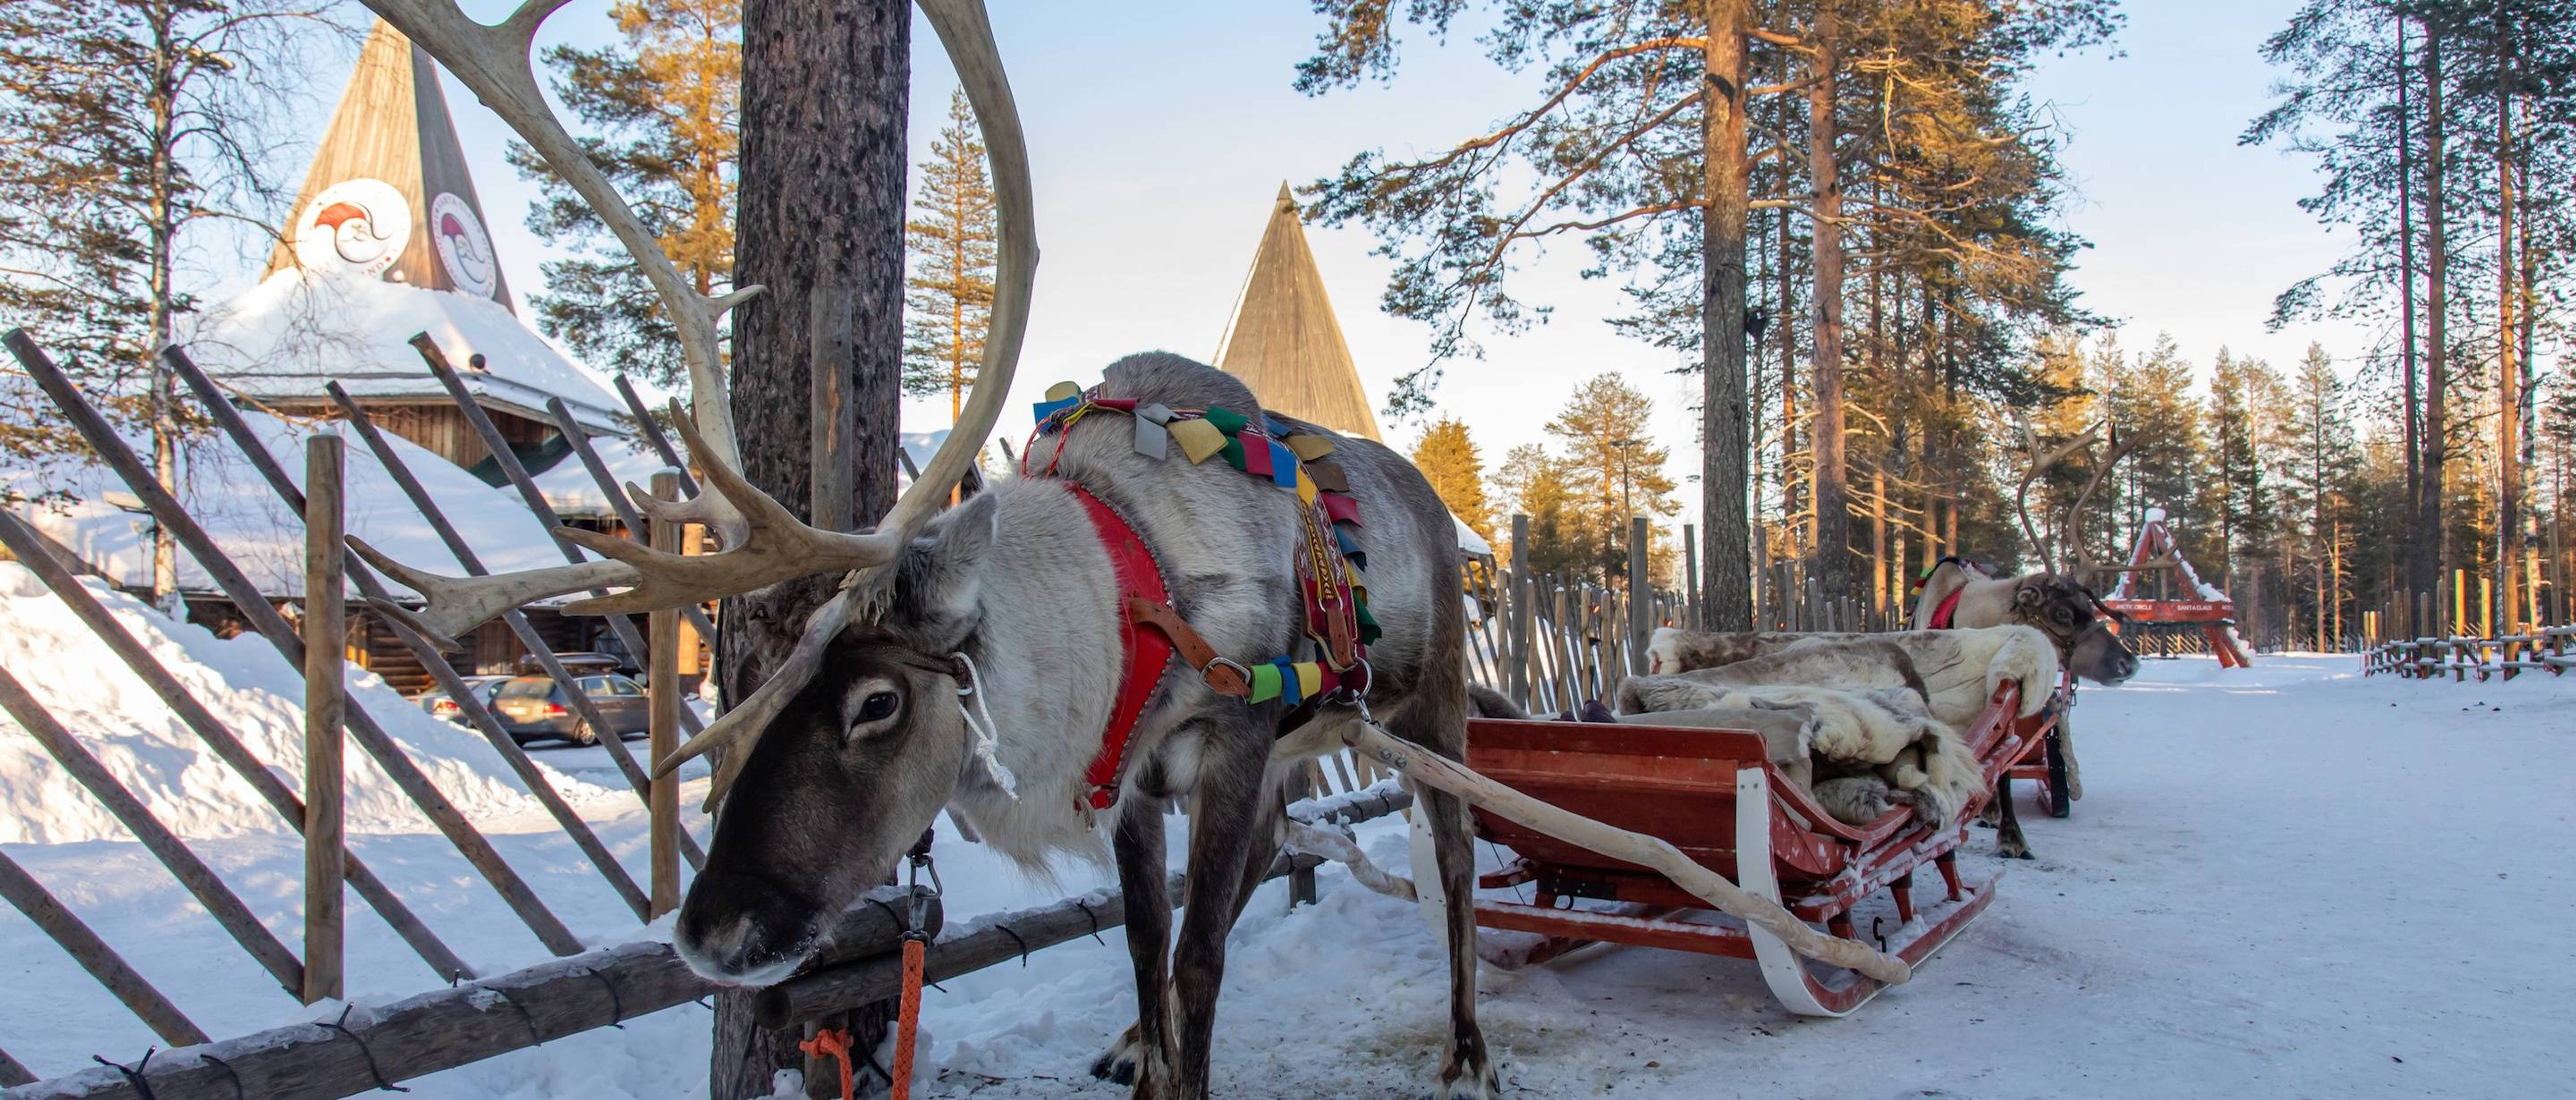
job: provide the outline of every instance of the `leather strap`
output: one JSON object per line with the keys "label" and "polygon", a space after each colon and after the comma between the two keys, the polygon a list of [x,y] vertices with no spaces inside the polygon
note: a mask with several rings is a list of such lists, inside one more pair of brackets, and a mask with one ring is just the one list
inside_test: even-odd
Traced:
{"label": "leather strap", "polygon": [[1123,670],[1100,750],[1086,769],[1087,803],[1092,809],[1107,809],[1117,802],[1126,751],[1135,728],[1169,664],[1177,638],[1168,628],[1146,629],[1132,609],[1138,602],[1161,607],[1169,598],[1159,565],[1141,538],[1123,518],[1081,485],[1067,482],[1068,491],[1081,502],[1113,564],[1123,602],[1129,609],[1120,622]]}
{"label": "leather strap", "polygon": [[1932,615],[1928,625],[1930,629],[1941,630],[1951,629],[1957,607],[1965,590],[1965,584],[1948,593],[1937,606]]}

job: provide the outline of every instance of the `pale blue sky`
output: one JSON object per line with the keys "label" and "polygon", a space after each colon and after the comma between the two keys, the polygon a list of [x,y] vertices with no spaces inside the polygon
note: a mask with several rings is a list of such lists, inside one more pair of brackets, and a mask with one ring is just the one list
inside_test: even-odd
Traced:
{"label": "pale blue sky", "polygon": [[[1070,4],[991,0],[994,20],[1031,139],[1043,260],[1020,388],[1029,398],[1057,379],[1090,380],[1118,354],[1154,348],[1210,356],[1280,181],[1310,182],[1364,147],[1402,153],[1444,146],[1526,103],[1533,80],[1497,71],[1469,41],[1409,43],[1399,80],[1313,99],[1290,90],[1294,63],[1307,56],[1320,21],[1301,0]],[[2272,297],[2290,282],[2330,265],[2343,245],[2293,205],[2314,186],[2306,163],[2270,149],[2239,149],[2235,136],[2270,100],[2258,43],[2284,21],[2296,0],[2130,0],[2118,48],[2047,62],[2033,85],[2072,134],[2065,159],[2080,193],[2065,222],[2093,242],[2073,278],[2087,307],[2121,322],[2133,348],[2168,330],[2197,362],[2224,344],[2289,367],[2313,337],[2339,353],[2359,353],[2366,335],[2340,326],[2265,332]],[[1471,424],[1490,461],[1514,443],[1535,441],[1565,395],[1584,377],[1618,370],[1659,402],[1658,434],[1673,447],[1676,478],[1697,468],[1687,379],[1671,374],[1672,356],[1612,334],[1600,320],[1622,308],[1614,287],[1574,279],[1580,251],[1568,247],[1524,277],[1525,300],[1556,305],[1554,321],[1524,337],[1489,340],[1486,360],[1455,363],[1438,393],[1443,407]],[[1309,234],[1364,379],[1381,399],[1388,380],[1422,362],[1426,330],[1376,310],[1387,268],[1364,231],[1312,229]],[[512,288],[522,295],[541,286],[543,253],[518,224],[533,193],[504,162],[505,127],[451,82],[448,93]],[[917,154],[943,119],[951,74],[925,26],[917,29],[913,143]],[[580,0],[555,17],[548,38],[589,43],[606,37],[605,2]],[[945,422],[945,402],[907,409],[907,429],[937,428]],[[1408,446],[1418,425],[1389,425],[1390,442]],[[1024,405],[1004,420],[1006,435],[1027,430]],[[497,19],[506,5],[478,0],[468,10]]]}

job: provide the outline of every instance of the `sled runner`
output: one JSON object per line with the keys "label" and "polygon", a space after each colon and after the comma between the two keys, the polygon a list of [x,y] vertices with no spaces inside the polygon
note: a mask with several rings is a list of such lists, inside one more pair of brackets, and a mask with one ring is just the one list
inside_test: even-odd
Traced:
{"label": "sled runner", "polygon": [[[1768,761],[1762,736],[1751,732],[1676,727],[1471,719],[1468,766],[1496,781],[1569,810],[1666,840],[1703,865],[1838,937],[1866,942],[1917,965],[1958,934],[1992,902],[1999,874],[1972,883],[1962,878],[1954,857],[1988,795],[1962,806],[1955,819],[1927,828],[1900,806],[1863,827],[1838,822]],[[1474,813],[1478,835],[1512,850],[1514,861],[1477,881],[1480,888],[1534,887],[1532,903],[1477,898],[1474,903],[1480,928],[1536,933],[1542,940],[1501,960],[1505,965],[1539,963],[1593,943],[1627,944],[1753,959],[1781,1004],[1802,1015],[1843,1016],[1876,995],[1883,983],[1847,970],[1802,960],[1770,933],[1719,916],[1661,874],[1516,825],[1479,807]],[[1991,783],[2046,742],[2055,711],[2017,719],[2020,686],[2007,681],[1965,734]],[[1892,894],[1898,924],[1888,928],[1883,915],[1860,927],[1852,909],[1882,888]],[[1929,863],[1940,877],[1928,901],[1916,892],[1915,872]]]}
{"label": "sled runner", "polygon": [[[2034,782],[2040,807],[2053,818],[2071,817],[2073,799],[2068,778],[2068,766],[2056,724],[2051,721],[2044,734],[2030,739],[2012,765],[2009,776],[2016,781],[2025,780]],[[2062,678],[2057,690],[2058,699],[2047,714],[2051,716],[2064,715],[2073,704],[2076,690],[2076,677],[2069,671]]]}

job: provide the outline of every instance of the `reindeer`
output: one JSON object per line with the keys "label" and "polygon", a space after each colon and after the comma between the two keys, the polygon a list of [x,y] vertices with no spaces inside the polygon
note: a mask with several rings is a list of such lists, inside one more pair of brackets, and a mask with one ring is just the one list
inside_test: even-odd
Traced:
{"label": "reindeer", "polygon": [[[2009,624],[2035,626],[2053,639],[2069,675],[2113,686],[2135,675],[2139,660],[2111,625],[2128,619],[2068,572],[2091,572],[2077,562],[2083,551],[2083,508],[2106,477],[2132,447],[2113,432],[2089,479],[2064,512],[2045,525],[2033,523],[2028,501],[2033,484],[2046,473],[2079,452],[2092,459],[2104,430],[2092,427],[2066,443],[2043,454],[2025,422],[2020,428],[2031,458],[2016,490],[2016,511],[2023,533],[2039,559],[2043,571],[2012,578],[1991,577],[1981,568],[1955,556],[1940,560],[1924,576],[1911,622],[1914,629],[1978,628]],[[1984,817],[1998,829],[1998,853],[2008,857],[2030,858],[2010,796],[2008,775]],[[2055,749],[2065,768],[2067,800],[2081,798],[2080,770],[2071,742],[2071,681],[2060,704]],[[2066,813],[2062,802],[2053,812]]]}
{"label": "reindeer", "polygon": [[[955,431],[881,523],[860,533],[810,528],[743,479],[716,343],[715,319],[759,288],[708,299],[683,283],[661,248],[544,105],[528,66],[529,39],[559,0],[531,0],[499,27],[473,23],[447,0],[366,0],[494,107],[611,226],[662,297],[688,360],[695,408],[674,418],[711,490],[677,501],[628,487],[640,508],[665,521],[707,523],[723,551],[682,557],[606,536],[566,533],[605,560],[484,578],[452,579],[409,570],[352,539],[360,553],[427,599],[424,609],[378,608],[441,640],[529,600],[610,588],[566,610],[613,615],[687,605],[820,575],[844,577],[794,642],[728,660],[727,686],[758,688],[655,768],[660,775],[701,753],[718,757],[707,797],[717,828],[673,930],[676,950],[700,976],[737,986],[776,983],[814,955],[829,921],[880,880],[943,808],[1025,866],[1111,849],[1125,894],[1139,1018],[1093,1069],[1146,1097],[1205,1097],[1226,935],[1281,845],[1286,786],[1300,763],[1273,745],[1288,705],[1239,699],[1249,660],[1291,651],[1306,621],[1298,555],[1313,505],[1262,480],[1140,453],[1126,421],[1105,414],[1063,427],[1038,475],[1003,480],[942,514],[941,506],[998,420],[1025,330],[1036,255],[1026,149],[986,15],[977,0],[919,0],[959,71],[992,158],[999,216],[999,278],[982,373]],[[1396,735],[1455,759],[1463,754],[1467,702],[1458,570],[1449,516],[1421,474],[1390,449],[1290,421],[1286,431],[1324,437],[1367,521],[1355,534],[1365,554],[1370,607],[1383,629],[1345,693]],[[1176,356],[1149,353],[1109,364],[1096,394],[1176,409],[1228,409],[1260,416],[1254,396],[1233,377]],[[1499,1084],[1474,1016],[1473,910],[1455,905],[1447,918],[1452,1027],[1437,1096],[1492,1097]],[[1423,791],[1445,897],[1467,897],[1472,863],[1464,802]],[[1191,814],[1185,915],[1173,953],[1162,818],[1176,804]],[[1159,630],[1186,658],[1122,676],[1134,635]],[[1168,593],[1168,607],[1129,595],[1142,569]],[[1353,719],[1329,709],[1310,730]]]}

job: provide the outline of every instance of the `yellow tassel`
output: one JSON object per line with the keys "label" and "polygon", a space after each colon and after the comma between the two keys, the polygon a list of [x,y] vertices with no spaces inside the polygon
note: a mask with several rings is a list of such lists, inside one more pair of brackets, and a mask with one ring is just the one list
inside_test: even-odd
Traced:
{"label": "yellow tassel", "polygon": [[1297,456],[1301,461],[1311,461],[1332,453],[1335,448],[1335,441],[1328,436],[1309,434],[1289,436],[1283,441]]}
{"label": "yellow tassel", "polygon": [[1296,492],[1303,505],[1312,506],[1317,498],[1318,487],[1302,467],[1297,471]]}
{"label": "yellow tassel", "polygon": [[1180,442],[1184,454],[1192,464],[1198,464],[1221,451],[1227,443],[1227,438],[1217,427],[1201,419],[1175,420],[1167,426],[1173,437]]}
{"label": "yellow tassel", "polygon": [[1082,388],[1077,383],[1070,381],[1061,381],[1051,386],[1046,392],[1045,401],[1059,401],[1075,397],[1082,392]]}
{"label": "yellow tassel", "polygon": [[1319,664],[1307,662],[1294,665],[1298,674],[1301,698],[1313,698],[1321,691],[1321,668]]}

